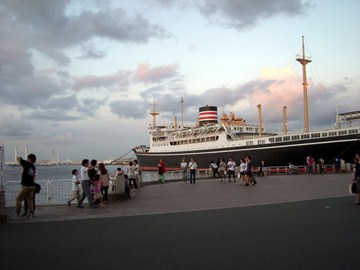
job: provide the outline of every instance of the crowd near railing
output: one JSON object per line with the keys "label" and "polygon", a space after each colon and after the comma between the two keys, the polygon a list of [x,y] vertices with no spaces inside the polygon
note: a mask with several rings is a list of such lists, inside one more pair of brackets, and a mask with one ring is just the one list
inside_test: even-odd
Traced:
{"label": "crowd near railing", "polygon": [[[41,186],[41,191],[36,196],[36,205],[57,205],[66,204],[71,192],[71,179],[63,179],[61,180],[39,180],[35,181]],[[277,166],[275,167],[266,167],[262,169],[267,175],[290,174],[302,174],[306,173],[306,166],[299,166],[295,167],[287,166]],[[16,195],[20,189],[20,181],[5,181],[5,198],[6,206],[9,207],[15,206]],[[159,176],[157,173],[149,172],[144,172],[142,176],[142,185],[152,184],[158,182]],[[339,168],[339,172],[334,165],[326,165],[324,169],[324,173],[348,172],[352,171],[353,167],[350,163],[345,165],[347,166]],[[165,181],[178,181],[182,179],[182,173],[178,171],[170,171],[165,174]],[[196,175],[196,179],[205,179],[213,177],[213,173],[210,168],[207,170],[197,170]],[[113,192],[114,179],[110,179],[110,184],[109,193]],[[313,169],[313,173],[320,173],[320,168],[316,165]],[[254,169],[255,176],[257,175],[259,168]],[[236,176],[239,173],[237,167]]]}

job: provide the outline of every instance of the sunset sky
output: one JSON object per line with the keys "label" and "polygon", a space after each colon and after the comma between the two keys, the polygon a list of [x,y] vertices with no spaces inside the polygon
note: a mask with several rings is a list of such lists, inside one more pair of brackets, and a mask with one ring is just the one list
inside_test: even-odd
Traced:
{"label": "sunset sky", "polygon": [[154,98],[160,113],[157,121],[162,124],[171,123],[174,116],[181,117],[180,97],[184,99],[184,119],[186,124],[196,124],[199,107],[207,105],[217,106],[219,114],[233,112],[251,123],[257,124],[257,105],[262,104],[263,121],[267,130],[277,131],[282,122],[282,107],[286,105],[289,131],[303,129],[303,99],[301,66],[296,60],[296,55],[301,53],[301,36],[305,36],[306,55],[314,62],[307,64],[310,130],[334,126],[336,109],[342,112],[360,110],[360,0],[316,0],[312,1],[288,0],[99,0],[2,0],[0,6],[0,145],[5,145],[5,157],[8,162],[14,160],[14,147],[19,146],[19,154],[23,156],[25,145],[42,160],[51,159],[52,149],[61,160],[98,159],[116,159],[136,145],[149,144],[147,127],[151,121],[149,113]]}

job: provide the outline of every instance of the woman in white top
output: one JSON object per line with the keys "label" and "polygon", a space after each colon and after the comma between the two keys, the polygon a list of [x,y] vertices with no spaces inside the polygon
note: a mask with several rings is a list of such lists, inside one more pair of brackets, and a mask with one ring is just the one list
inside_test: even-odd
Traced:
{"label": "woman in white top", "polygon": [[99,171],[101,183],[101,192],[103,196],[103,202],[106,204],[108,200],[108,196],[109,182],[110,179],[108,171],[105,167],[105,165],[104,163],[100,163],[99,166]]}
{"label": "woman in white top", "polygon": [[240,183],[241,185],[244,181],[245,185],[247,183],[245,179],[245,171],[246,173],[247,165],[245,160],[244,158],[240,160]]}
{"label": "woman in white top", "polygon": [[130,188],[134,188],[133,187],[137,190],[137,185],[135,179],[135,167],[132,161],[130,161],[128,166],[127,173],[128,178],[129,182]]}

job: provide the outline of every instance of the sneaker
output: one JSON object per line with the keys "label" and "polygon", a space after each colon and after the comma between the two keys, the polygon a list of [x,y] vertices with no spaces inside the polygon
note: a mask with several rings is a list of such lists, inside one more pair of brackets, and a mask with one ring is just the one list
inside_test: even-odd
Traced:
{"label": "sneaker", "polygon": [[253,186],[257,184],[257,180],[256,182],[254,179]]}
{"label": "sneaker", "polygon": [[67,201],[68,206],[71,207],[71,202],[69,201]]}
{"label": "sneaker", "polygon": [[28,213],[26,211],[24,212],[20,215],[20,217],[24,217],[28,215]]}
{"label": "sneaker", "polygon": [[9,218],[12,220],[18,220],[23,218],[19,215],[16,215],[16,216]]}
{"label": "sneaker", "polygon": [[84,206],[82,205],[77,205],[77,208],[84,208]]}
{"label": "sneaker", "polygon": [[91,208],[89,209],[94,209],[99,207],[97,205],[93,205],[89,207]]}

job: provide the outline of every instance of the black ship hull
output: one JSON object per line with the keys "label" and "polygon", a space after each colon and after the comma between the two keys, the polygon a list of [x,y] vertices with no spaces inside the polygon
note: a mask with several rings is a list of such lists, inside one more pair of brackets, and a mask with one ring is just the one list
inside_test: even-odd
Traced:
{"label": "black ship hull", "polygon": [[134,151],[141,166],[149,168],[157,166],[160,158],[163,159],[167,167],[172,168],[178,168],[183,158],[188,161],[193,157],[198,164],[198,168],[208,168],[211,161],[215,161],[219,158],[224,158],[227,162],[232,156],[237,164],[239,164],[240,159],[250,155],[255,166],[257,166],[264,159],[266,166],[287,166],[291,163],[298,165],[305,165],[307,156],[311,155],[316,161],[320,158],[324,159],[326,164],[333,164],[336,157],[345,160],[346,163],[353,163],[356,152],[360,150],[359,135],[355,135],[351,135],[325,139],[326,138],[304,140],[293,142],[274,143],[270,145],[264,145],[237,147],[229,147],[220,149],[191,151],[185,152],[140,152]]}

